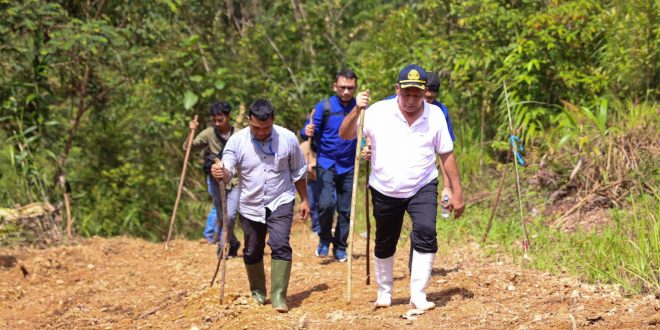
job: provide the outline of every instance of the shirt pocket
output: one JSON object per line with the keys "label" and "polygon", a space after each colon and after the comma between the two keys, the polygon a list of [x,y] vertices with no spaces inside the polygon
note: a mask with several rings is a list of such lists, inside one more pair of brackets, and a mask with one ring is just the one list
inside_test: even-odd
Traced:
{"label": "shirt pocket", "polygon": [[284,156],[285,157],[275,157],[273,167],[274,171],[279,172],[287,171],[289,167],[288,161],[288,157]]}

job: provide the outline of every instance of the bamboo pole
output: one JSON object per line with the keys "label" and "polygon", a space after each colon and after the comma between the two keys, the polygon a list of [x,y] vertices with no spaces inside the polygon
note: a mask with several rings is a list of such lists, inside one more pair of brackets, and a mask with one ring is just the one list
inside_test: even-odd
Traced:
{"label": "bamboo pole", "polygon": [[[172,215],[170,221],[167,239],[165,245],[165,249],[168,250],[173,228],[175,218],[182,190],[186,172],[188,160],[190,153],[192,143],[194,136],[195,129],[191,129],[188,137],[188,141],[186,147],[186,151],[182,171],[178,188],[177,195],[174,206]],[[193,121],[197,122],[198,117],[199,116],[195,115]]]}
{"label": "bamboo pole", "polygon": [[[518,160],[517,153],[517,146],[513,140],[511,146],[513,154],[513,161],[515,170],[516,178],[516,185],[517,189],[522,231],[523,237],[522,247],[526,258],[529,243],[524,217],[520,184],[520,179],[517,160]],[[513,136],[515,132],[513,127],[508,95],[507,89],[505,80],[503,84],[507,108],[510,131],[511,136]]]}
{"label": "bamboo pole", "polygon": [[362,133],[364,122],[364,109],[362,109],[359,114],[356,151],[355,153],[354,174],[352,190],[352,197],[350,217],[349,228],[348,245],[347,268],[348,266],[347,283],[347,302],[351,303],[352,289],[352,263],[354,227],[355,217],[357,202],[357,187],[359,175],[359,171],[361,148],[357,147],[360,145],[362,138]]}

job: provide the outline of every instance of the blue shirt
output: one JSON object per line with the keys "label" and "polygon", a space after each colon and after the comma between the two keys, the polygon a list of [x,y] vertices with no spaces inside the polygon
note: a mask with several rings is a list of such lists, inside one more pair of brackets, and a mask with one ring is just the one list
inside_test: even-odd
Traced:
{"label": "blue shirt", "polygon": [[436,99],[432,104],[433,104],[441,108],[442,110],[447,123],[447,127],[451,138],[453,143],[455,141],[455,137],[453,132],[453,128],[450,119],[448,112],[448,110],[445,105],[440,102]]}
{"label": "blue shirt", "polygon": [[[334,95],[329,98],[331,107],[330,112],[323,124],[324,100],[318,103],[315,108],[313,119],[315,130],[314,134],[317,147],[317,165],[325,169],[329,169],[335,166],[335,170],[337,174],[341,174],[354,170],[355,154],[357,142],[356,139],[349,140],[345,140],[339,137],[338,132],[344,117],[355,107],[356,103],[354,98],[346,105],[342,104],[338,96]],[[304,125],[301,131],[301,138],[306,139]]]}
{"label": "blue shirt", "polygon": [[[447,123],[447,127],[451,138],[453,143],[455,141],[455,137],[453,132],[453,128],[450,119],[448,112],[448,110],[445,105],[444,105],[436,99],[435,99],[433,103],[431,103],[441,108]],[[396,97],[396,95],[391,95],[387,97],[386,96],[385,100],[388,100]]]}

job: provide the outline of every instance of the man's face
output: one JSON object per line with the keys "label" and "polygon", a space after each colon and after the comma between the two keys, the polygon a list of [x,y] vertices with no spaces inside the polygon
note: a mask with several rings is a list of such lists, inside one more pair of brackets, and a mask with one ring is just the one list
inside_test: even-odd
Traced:
{"label": "man's face", "polygon": [[414,87],[400,88],[397,83],[396,89],[398,98],[398,103],[401,110],[408,113],[414,113],[418,111],[423,108],[425,90]]}
{"label": "man's face", "polygon": [[229,128],[230,124],[230,119],[228,115],[222,114],[218,114],[220,115],[211,116],[211,120],[212,120],[214,126],[222,130],[225,130]]}
{"label": "man's face", "polygon": [[351,101],[355,94],[357,87],[357,83],[355,79],[348,79],[340,75],[337,81],[333,84],[333,88],[337,95],[343,103],[347,103]]}
{"label": "man's face", "polygon": [[266,120],[262,121],[250,115],[248,121],[252,135],[256,137],[259,141],[265,141],[271,134],[274,121],[272,117]]}
{"label": "man's face", "polygon": [[425,92],[424,97],[427,103],[433,103],[435,100],[437,96],[437,92],[431,90],[427,88]]}

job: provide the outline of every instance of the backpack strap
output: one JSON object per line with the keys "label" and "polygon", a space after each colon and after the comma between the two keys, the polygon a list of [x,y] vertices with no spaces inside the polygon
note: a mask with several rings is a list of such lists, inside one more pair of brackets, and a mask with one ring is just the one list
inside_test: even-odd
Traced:
{"label": "backpack strap", "polygon": [[320,134],[315,134],[313,141],[313,150],[316,151],[318,150],[318,146],[320,143],[320,137],[323,133],[325,125],[331,116],[344,115],[344,111],[342,110],[333,112],[330,99],[329,97],[323,100],[323,112],[321,125],[319,129]]}
{"label": "backpack strap", "polygon": [[[227,139],[223,138],[221,133],[218,127],[214,126],[214,132],[216,137],[222,144],[222,150],[220,150],[220,154],[222,154],[223,149],[227,142]],[[233,135],[234,133],[234,128],[232,125],[230,128],[230,132],[229,136]]]}
{"label": "backpack strap", "polygon": [[331,103],[329,98],[326,98],[323,102],[323,112],[322,123],[320,128],[320,132],[322,133],[327,122],[329,118],[329,117],[337,115],[344,115],[344,111],[342,110],[333,112],[331,107]]}

